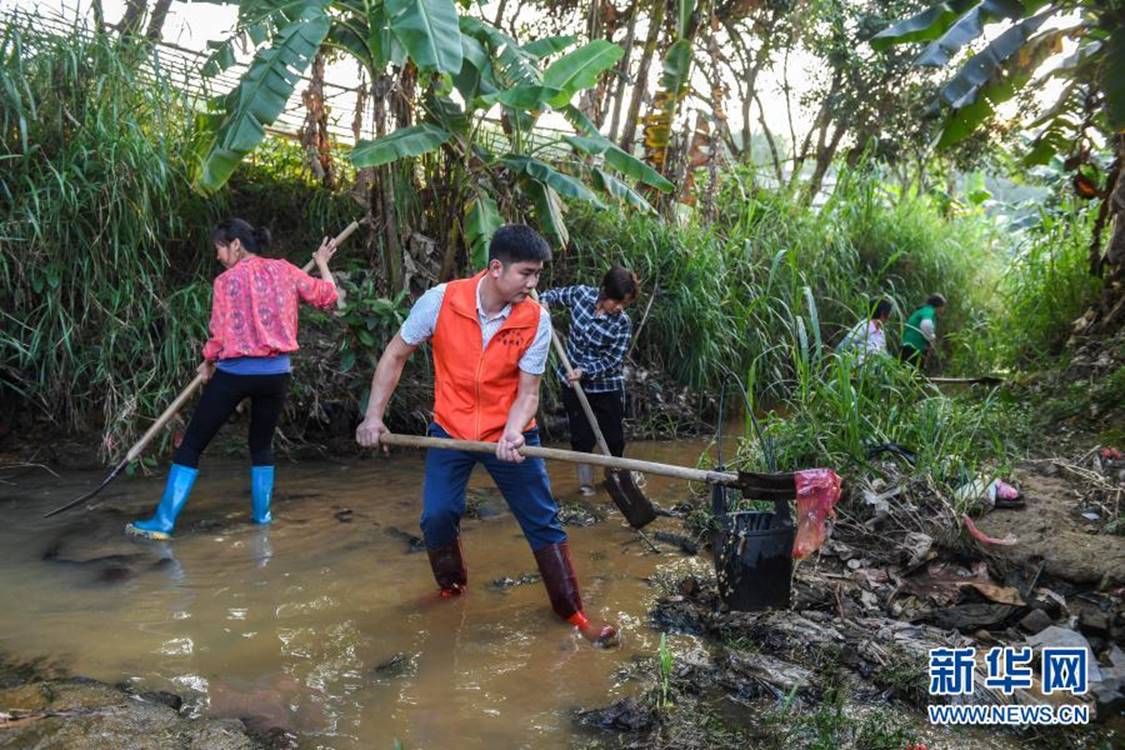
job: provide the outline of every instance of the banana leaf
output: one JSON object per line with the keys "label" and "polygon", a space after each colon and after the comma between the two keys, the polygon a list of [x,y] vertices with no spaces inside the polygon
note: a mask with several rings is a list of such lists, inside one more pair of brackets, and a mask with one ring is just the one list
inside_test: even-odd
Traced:
{"label": "banana leaf", "polygon": [[400,128],[385,136],[372,140],[361,140],[352,150],[349,157],[356,167],[376,167],[405,158],[416,157],[438,148],[452,138],[451,134],[444,129],[428,123]]}
{"label": "banana leaf", "polygon": [[279,31],[270,47],[258,51],[240,82],[223,100],[224,112],[205,115],[198,120],[201,127],[197,149],[199,160],[193,172],[193,184],[203,192],[217,191],[228,179],[243,157],[257,146],[265,137],[265,130],[281,114],[301,75],[311,64],[328,32],[330,23],[322,0],[306,3],[297,19]]}

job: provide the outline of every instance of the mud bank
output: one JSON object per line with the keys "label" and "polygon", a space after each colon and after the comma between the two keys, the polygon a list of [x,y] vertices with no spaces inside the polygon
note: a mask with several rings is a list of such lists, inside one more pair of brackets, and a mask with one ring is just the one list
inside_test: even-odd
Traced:
{"label": "mud bank", "polygon": [[42,663],[18,663],[0,653],[0,748],[50,747],[65,750],[160,750],[173,747],[189,750],[246,750],[293,747],[292,738],[276,734],[254,737],[238,719],[189,718],[181,715],[182,697],[168,692],[136,692],[127,685],[111,685],[92,679],[65,674]]}

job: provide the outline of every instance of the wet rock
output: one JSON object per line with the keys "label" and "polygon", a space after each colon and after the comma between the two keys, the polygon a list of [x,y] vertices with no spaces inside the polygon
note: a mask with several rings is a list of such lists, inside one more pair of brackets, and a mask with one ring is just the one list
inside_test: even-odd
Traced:
{"label": "wet rock", "polygon": [[129,567],[114,565],[105,568],[99,571],[95,581],[96,583],[109,584],[120,584],[135,578],[137,574],[135,570]]}
{"label": "wet rock", "polygon": [[1090,609],[1083,609],[1079,616],[1079,627],[1084,633],[1102,636],[1111,636],[1110,618],[1107,614],[1098,610]]}
{"label": "wet rock", "polygon": [[238,721],[184,718],[172,706],[171,694],[143,694],[137,697],[159,696],[158,700],[138,700],[128,692],[92,679],[47,676],[34,667],[14,667],[0,659],[0,704],[8,715],[0,737],[0,744],[6,747],[48,747],[63,750],[117,750],[121,748],[152,750],[173,747],[189,750],[250,750],[259,746]]}
{"label": "wet rock", "polygon": [[1053,620],[1046,612],[1041,609],[1033,609],[1019,621],[1020,627],[1031,634],[1036,634],[1053,624]]}
{"label": "wet rock", "polygon": [[602,729],[621,732],[643,732],[652,728],[657,722],[656,712],[653,707],[633,697],[629,697],[616,702],[605,708],[583,711],[579,713],[579,718],[582,723],[591,726],[596,726]]}
{"label": "wet rock", "polygon": [[1090,692],[1093,696],[1096,703],[1098,716],[1118,716],[1125,711],[1125,695],[1121,690],[1099,683],[1090,688]]}
{"label": "wet rock", "polygon": [[1105,661],[1100,665],[1101,679],[1090,687],[1090,691],[1094,697],[1097,704],[1097,709],[1099,717],[1119,716],[1125,709],[1125,654],[1118,646],[1113,645],[1103,657]]}
{"label": "wet rock", "polygon": [[180,711],[183,705],[183,699],[178,695],[165,691],[149,691],[140,693],[139,692],[138,697],[148,702],[161,704],[166,706],[177,712]]}
{"label": "wet rock", "polygon": [[559,504],[559,511],[558,518],[560,523],[565,526],[580,527],[592,526],[605,520],[608,516],[606,511],[600,508],[583,503],[576,503],[564,502]]}
{"label": "wet rock", "polygon": [[208,689],[209,711],[212,716],[238,719],[251,734],[259,738],[273,736],[275,741],[282,741],[274,730],[279,729],[292,733],[314,731],[323,727],[326,719],[322,704],[310,698],[310,692],[302,682],[290,674],[269,674],[253,681],[218,678],[210,681]]}
{"label": "wet rock", "polygon": [[654,538],[658,541],[673,545],[679,548],[687,555],[697,555],[699,547],[696,541],[684,535],[667,532],[659,531],[655,533]]}
{"label": "wet rock", "polygon": [[1037,465],[1037,470],[1042,476],[1049,477],[1056,477],[1060,472],[1059,467],[1053,463],[1048,462]]}
{"label": "wet rock", "polygon": [[409,654],[402,652],[398,652],[375,667],[374,672],[379,678],[395,678],[413,675],[416,671],[417,662],[419,657],[417,653]]}
{"label": "wet rock", "polygon": [[272,727],[262,731],[257,731],[247,728],[264,750],[297,750],[300,746],[297,735],[290,731],[280,727]]}
{"label": "wet rock", "polygon": [[691,598],[698,595],[701,591],[702,587],[698,578],[694,576],[687,576],[679,582],[678,588],[681,595]]}
{"label": "wet rock", "polygon": [[83,559],[71,558],[64,550],[66,540],[65,535],[50,544],[40,557],[43,561],[80,570],[88,570],[91,574],[93,583],[106,584],[117,584],[133,579],[137,574],[137,569],[150,559],[148,555],[142,553],[101,555]]}
{"label": "wet rock", "polygon": [[495,490],[474,490],[466,492],[466,506],[465,517],[483,520],[499,517],[508,513],[507,503],[499,492]]}
{"label": "wet rock", "polygon": [[540,574],[528,572],[514,578],[505,576],[494,579],[487,584],[488,588],[497,591],[505,591],[513,587],[523,585],[540,582],[542,580]]}
{"label": "wet rock", "polygon": [[1001,624],[1018,610],[1015,606],[1000,604],[991,604],[974,603],[941,608],[930,611],[925,619],[942,628],[958,630],[963,633],[970,633],[979,628],[995,627]]}
{"label": "wet rock", "polygon": [[654,628],[662,632],[671,632],[698,635],[702,634],[706,628],[706,621],[704,612],[697,603],[685,600],[683,596],[663,598],[659,600],[650,615]]}
{"label": "wet rock", "polygon": [[414,553],[423,551],[426,549],[424,541],[416,535],[404,531],[396,527],[392,526],[385,529],[384,533],[389,536],[402,540],[406,543],[406,553]]}
{"label": "wet rock", "polygon": [[685,501],[673,505],[668,511],[669,514],[675,516],[686,517],[695,510],[695,506],[690,502]]}

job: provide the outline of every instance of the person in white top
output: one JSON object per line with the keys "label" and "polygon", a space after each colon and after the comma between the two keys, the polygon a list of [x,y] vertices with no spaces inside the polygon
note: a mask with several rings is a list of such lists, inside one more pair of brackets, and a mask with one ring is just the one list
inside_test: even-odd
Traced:
{"label": "person in white top", "polygon": [[856,364],[860,364],[868,357],[874,354],[887,354],[884,326],[892,311],[892,303],[886,299],[880,299],[874,306],[868,319],[860,320],[848,333],[836,348],[837,355],[854,357]]}

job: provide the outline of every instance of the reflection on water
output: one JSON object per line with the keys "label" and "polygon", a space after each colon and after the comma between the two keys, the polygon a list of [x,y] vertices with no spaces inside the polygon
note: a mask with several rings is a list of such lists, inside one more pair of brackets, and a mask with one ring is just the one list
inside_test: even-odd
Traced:
{"label": "reflection on water", "polygon": [[[623,666],[658,648],[646,614],[655,592],[645,580],[660,565],[705,566],[707,561],[650,555],[614,510],[606,523],[568,530],[587,609],[620,625],[623,645],[609,652],[591,648],[553,615],[540,582],[494,587],[491,580],[536,572],[535,562],[513,518],[507,514],[464,521],[463,537],[471,584],[466,597],[438,601],[425,555],[411,544],[420,510],[421,454],[338,464],[279,465],[273,525],[249,525],[249,469],[240,462],[207,458],[172,543],[143,541],[121,533],[126,521],[148,514],[162,487],[162,478],[121,479],[106,490],[97,509],[42,520],[41,513],[101,481],[96,474],[70,474],[59,480],[28,475],[0,488],[5,523],[0,530],[0,579],[8,606],[0,613],[0,647],[20,657],[49,656],[77,674],[182,694],[191,713],[240,718],[260,730],[278,726],[299,735],[302,747],[390,748],[397,737],[408,747],[566,747],[574,739],[573,709],[605,704],[639,689],[619,676]],[[629,451],[637,457],[695,463],[700,444],[640,444]],[[650,477],[646,492],[668,505],[685,496],[686,485]],[[556,493],[565,500],[578,497],[571,466],[551,466]],[[476,472],[471,485],[487,497],[493,489],[485,471]]]}

